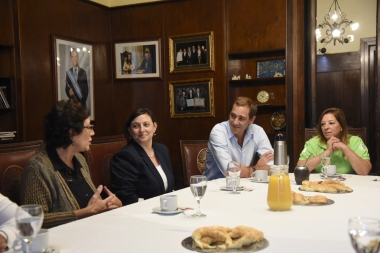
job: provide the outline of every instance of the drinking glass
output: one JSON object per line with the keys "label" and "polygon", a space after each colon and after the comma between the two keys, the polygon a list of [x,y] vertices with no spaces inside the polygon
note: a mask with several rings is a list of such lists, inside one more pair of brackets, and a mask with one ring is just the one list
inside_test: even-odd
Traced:
{"label": "drinking glass", "polygon": [[191,176],[190,181],[190,188],[192,192],[193,195],[197,201],[198,207],[197,206],[197,211],[196,213],[191,216],[193,217],[203,217],[207,215],[201,213],[200,208],[200,201],[201,199],[204,195],[206,191],[207,187],[207,180],[205,176],[199,175],[195,175],[197,176]]}
{"label": "drinking glass", "polygon": [[237,162],[233,161],[232,161],[228,163],[227,168],[228,173],[232,180],[232,183],[233,191],[229,193],[232,194],[239,194],[241,193],[236,191],[236,186],[237,178],[240,177],[241,168],[241,164]]}
{"label": "drinking glass", "polygon": [[31,244],[33,240],[37,235],[41,227],[43,222],[44,214],[43,209],[41,205],[22,205],[17,208],[16,215],[16,221],[17,227],[19,231],[20,236],[26,244],[26,253],[31,253]]}
{"label": "drinking glass", "polygon": [[328,167],[331,163],[331,157],[330,155],[326,155],[322,157],[321,156],[321,161],[322,169],[323,177],[326,178],[327,178],[327,169]]}
{"label": "drinking glass", "polygon": [[353,247],[357,253],[375,253],[379,252],[380,246],[380,221],[379,219],[363,217],[353,217],[349,219],[349,228],[348,228],[351,241]]}

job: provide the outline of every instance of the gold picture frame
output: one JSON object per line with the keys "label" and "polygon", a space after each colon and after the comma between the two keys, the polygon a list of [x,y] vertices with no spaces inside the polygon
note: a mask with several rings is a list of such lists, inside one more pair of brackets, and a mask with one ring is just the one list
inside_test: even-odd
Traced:
{"label": "gold picture frame", "polygon": [[214,101],[213,80],[212,78],[206,78],[204,79],[194,79],[190,80],[178,81],[169,82],[170,111],[171,118],[181,118],[204,117],[215,117]]}
{"label": "gold picture frame", "polygon": [[[170,73],[196,72],[201,71],[214,71],[214,35],[213,31],[190,34],[174,36],[169,36],[169,57]],[[190,48],[190,54],[188,52]]]}

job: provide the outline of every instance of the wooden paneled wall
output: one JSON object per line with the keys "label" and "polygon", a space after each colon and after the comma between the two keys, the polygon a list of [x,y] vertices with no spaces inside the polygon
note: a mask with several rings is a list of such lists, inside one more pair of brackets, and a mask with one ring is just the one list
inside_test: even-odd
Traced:
{"label": "wooden paneled wall", "polygon": [[[166,144],[170,150],[177,188],[181,188],[183,179],[179,143],[180,139],[194,140],[199,139],[207,139],[212,128],[217,123],[226,120],[229,110],[228,102],[227,67],[227,52],[239,52],[261,50],[284,47],[285,33],[285,1],[279,5],[276,0],[261,1],[243,0],[192,0],[167,2],[110,9],[81,0],[24,0],[18,2],[18,9],[20,44],[21,79],[22,99],[18,102],[23,118],[23,136],[21,141],[29,141],[43,138],[43,117],[55,102],[54,86],[53,49],[52,35],[68,37],[93,42],[95,117],[95,133],[99,136],[122,134],[127,115],[136,107],[148,107],[155,113],[158,125],[156,141]],[[161,65],[163,70],[161,79],[114,80],[114,43],[161,38]],[[214,31],[215,71],[170,74],[168,57],[169,53],[168,36],[197,33],[206,31]],[[171,118],[169,110],[169,82],[212,77],[214,83],[215,117],[205,118]],[[280,13],[273,15],[273,10]],[[267,25],[273,21],[275,25]]]}
{"label": "wooden paneled wall", "polygon": [[316,109],[317,121],[320,114],[326,109],[332,107],[337,107],[343,109],[346,115],[346,120],[348,125],[354,127],[362,127],[364,126],[361,120],[361,94],[360,71],[360,52],[351,52],[347,53],[343,53],[327,55],[321,55],[317,57],[317,72],[316,95]]}

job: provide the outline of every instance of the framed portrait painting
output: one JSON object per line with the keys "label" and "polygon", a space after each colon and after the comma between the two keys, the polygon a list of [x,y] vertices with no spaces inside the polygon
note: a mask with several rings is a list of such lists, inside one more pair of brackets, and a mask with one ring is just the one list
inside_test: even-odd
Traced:
{"label": "framed portrait painting", "polygon": [[212,30],[211,32],[206,32],[193,34],[189,34],[176,36],[169,36],[169,57],[170,73],[188,72],[203,71],[207,71],[214,70],[214,38]]}
{"label": "framed portrait painting", "polygon": [[161,78],[160,55],[160,38],[155,40],[137,41],[115,43],[114,46],[116,72],[115,70],[116,79],[141,78]]}
{"label": "framed portrait painting", "polygon": [[171,118],[179,118],[202,117],[215,117],[214,108],[213,78],[209,78],[207,79],[196,79],[192,80],[169,82],[170,108],[170,112]]}
{"label": "framed portrait painting", "polygon": [[60,37],[53,35],[54,55],[54,64],[55,72],[54,76],[55,80],[55,95],[57,101],[62,100],[73,99],[78,103],[88,108],[90,113],[90,118],[93,122],[95,119],[94,97],[93,74],[93,53],[92,51],[93,47],[91,43],[70,38]]}

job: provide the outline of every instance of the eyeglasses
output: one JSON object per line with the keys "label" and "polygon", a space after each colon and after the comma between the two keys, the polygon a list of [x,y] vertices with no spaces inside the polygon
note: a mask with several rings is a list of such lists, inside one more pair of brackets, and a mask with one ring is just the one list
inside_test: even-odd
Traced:
{"label": "eyeglasses", "polygon": [[87,126],[83,126],[83,128],[86,128],[92,131],[94,130],[94,125],[89,125]]}

